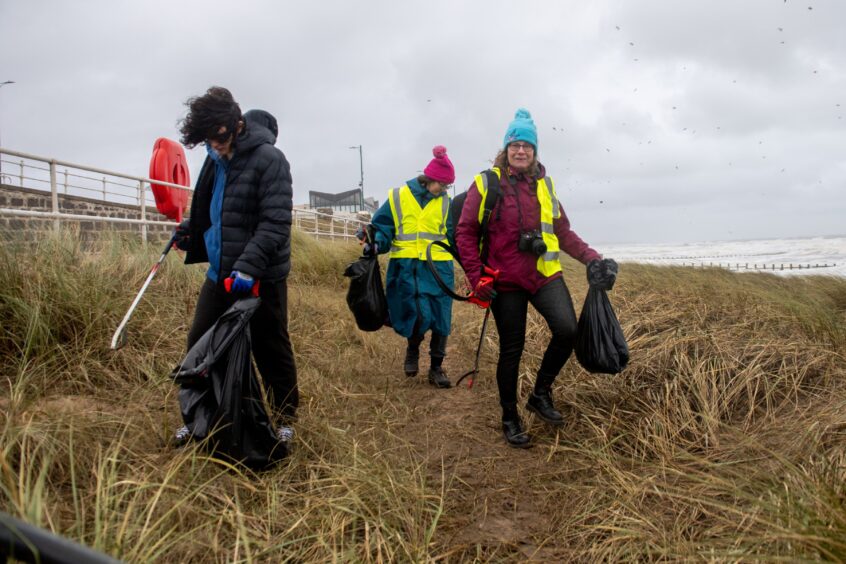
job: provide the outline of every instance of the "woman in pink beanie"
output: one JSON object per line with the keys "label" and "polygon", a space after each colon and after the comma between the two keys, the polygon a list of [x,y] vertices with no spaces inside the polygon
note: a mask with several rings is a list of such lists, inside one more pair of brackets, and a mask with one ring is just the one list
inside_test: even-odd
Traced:
{"label": "woman in pink beanie", "polygon": [[[455,179],[454,168],[444,146],[435,146],[432,151],[434,156],[420,175],[389,191],[387,200],[374,215],[369,229],[373,235],[373,248],[366,247],[364,252],[391,253],[386,278],[386,293],[391,324],[394,330],[408,340],[404,364],[405,375],[412,377],[418,374],[419,349],[426,333],[431,329],[429,383],[438,388],[450,388],[451,383],[442,366],[451,325],[452,299],[442,291],[425,263],[427,246],[434,240],[447,240],[454,248],[453,219],[449,215],[450,201],[448,190]],[[441,248],[432,247],[432,258],[440,278],[450,288],[454,287],[454,278],[452,256]],[[363,229],[359,238],[364,238]]]}

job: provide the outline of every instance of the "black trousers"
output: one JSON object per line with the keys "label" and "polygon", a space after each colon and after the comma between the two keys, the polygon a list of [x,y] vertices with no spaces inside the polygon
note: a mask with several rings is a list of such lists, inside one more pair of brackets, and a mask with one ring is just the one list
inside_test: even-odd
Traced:
{"label": "black trousers", "polygon": [[[432,330],[430,342],[430,357],[432,361],[432,367],[440,366],[446,354],[447,336],[438,334]],[[409,349],[418,350],[425,336],[422,334],[417,334],[407,339]]]}
{"label": "black trousers", "polygon": [[[261,281],[259,293],[262,302],[250,321],[252,352],[259,372],[264,381],[272,409],[285,421],[295,418],[299,400],[296,366],[288,330],[287,301],[287,284],[285,279],[273,282]],[[199,339],[239,297],[226,292],[222,285],[206,278],[198,298],[193,323],[188,335],[188,350],[192,347]]]}
{"label": "black trousers", "polygon": [[[431,330],[430,351],[431,364],[433,368],[441,365],[446,354],[446,349],[448,336],[439,334]],[[413,336],[407,339],[408,343],[408,348],[414,350],[418,350],[426,335],[419,332],[420,322],[419,318],[415,323],[413,331]]]}
{"label": "black trousers", "polygon": [[503,291],[498,293],[491,306],[500,340],[500,351],[496,374],[501,406],[512,409],[517,403],[517,388],[520,362],[525,343],[527,314],[529,302],[538,311],[545,320],[552,334],[544,354],[534,388],[541,389],[551,386],[571,354],[575,343],[577,328],[577,322],[571,297],[563,279],[559,278],[545,285],[533,295],[523,291]]}

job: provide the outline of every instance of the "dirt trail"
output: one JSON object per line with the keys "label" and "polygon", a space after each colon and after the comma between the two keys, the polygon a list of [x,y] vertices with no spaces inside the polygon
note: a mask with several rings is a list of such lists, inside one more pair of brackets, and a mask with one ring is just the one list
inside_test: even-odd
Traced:
{"label": "dirt trail", "polygon": [[[517,449],[507,446],[500,428],[500,411],[495,380],[495,361],[490,356],[480,365],[481,370],[472,389],[467,389],[466,380],[460,386],[440,391],[429,385],[425,376],[428,365],[425,355],[421,355],[421,375],[405,379],[398,364],[395,376],[398,399],[416,407],[404,430],[404,434],[417,448],[434,485],[446,479],[449,488],[444,516],[439,524],[440,543],[453,547],[467,547],[480,544],[502,556],[513,554],[521,558],[540,561],[561,558],[564,554],[552,538],[551,521],[560,508],[551,508],[542,490],[533,482],[550,470],[549,464],[561,464],[560,455],[553,460],[552,453],[561,437],[558,432],[520,410],[533,438],[533,448]],[[466,349],[462,352],[451,347],[444,365],[453,382],[473,365],[475,351]]]}

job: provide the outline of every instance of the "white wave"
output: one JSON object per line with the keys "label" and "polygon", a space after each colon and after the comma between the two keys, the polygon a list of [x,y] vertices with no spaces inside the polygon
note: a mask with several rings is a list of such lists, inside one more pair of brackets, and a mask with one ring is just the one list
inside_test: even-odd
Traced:
{"label": "white wave", "polygon": [[846,277],[846,237],[813,237],[815,238],[736,241],[700,242],[677,245],[657,244],[653,245],[643,244],[607,245],[598,249],[603,255],[621,262],[694,266],[719,266],[736,270],[764,270],[782,275],[806,275],[815,274],[841,276]]}

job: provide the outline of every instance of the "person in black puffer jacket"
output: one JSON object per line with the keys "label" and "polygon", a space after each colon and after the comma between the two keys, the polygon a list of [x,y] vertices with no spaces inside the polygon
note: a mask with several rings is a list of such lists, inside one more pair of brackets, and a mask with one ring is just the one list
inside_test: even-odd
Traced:
{"label": "person in black puffer jacket", "polygon": [[[176,246],[186,252],[185,264],[209,262],[206,280],[199,294],[193,323],[188,335],[189,350],[199,339],[235,301],[258,285],[262,304],[251,320],[253,355],[270,397],[271,405],[281,424],[278,431],[281,441],[290,439],[298,402],[297,372],[287,325],[287,276],[290,270],[290,247],[292,212],[292,181],[289,165],[283,153],[274,146],[278,132],[276,118],[262,110],[252,110],[243,114],[229,91],[220,87],[212,87],[202,96],[190,98],[186,103],[189,110],[180,127],[182,142],[188,149],[204,143],[208,154],[200,172],[193,196],[190,216],[178,227]],[[176,443],[189,439],[187,427],[176,433]]]}

